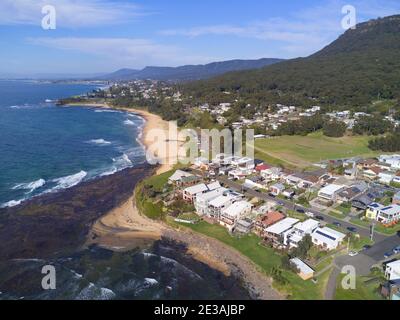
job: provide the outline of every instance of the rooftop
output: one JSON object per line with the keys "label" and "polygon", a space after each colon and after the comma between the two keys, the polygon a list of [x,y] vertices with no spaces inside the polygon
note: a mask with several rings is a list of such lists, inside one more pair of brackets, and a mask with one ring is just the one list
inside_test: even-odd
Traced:
{"label": "rooftop", "polygon": [[293,227],[293,225],[294,225],[300,221],[298,219],[290,218],[286,218],[273,225],[265,230],[266,232],[276,234],[280,234],[284,232]]}

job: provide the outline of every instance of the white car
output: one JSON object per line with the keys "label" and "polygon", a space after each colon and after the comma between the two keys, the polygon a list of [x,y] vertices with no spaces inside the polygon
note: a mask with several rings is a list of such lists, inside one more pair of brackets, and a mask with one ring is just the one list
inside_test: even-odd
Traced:
{"label": "white car", "polygon": [[312,218],[316,215],[314,213],[310,212],[306,212],[305,215],[311,218]]}
{"label": "white car", "polygon": [[355,251],[350,251],[349,254],[350,257],[354,257],[358,255],[359,253]]}

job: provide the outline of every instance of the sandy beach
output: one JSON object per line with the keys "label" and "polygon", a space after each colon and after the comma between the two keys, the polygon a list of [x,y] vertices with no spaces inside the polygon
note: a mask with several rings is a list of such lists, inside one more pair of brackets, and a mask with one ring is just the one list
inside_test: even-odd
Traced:
{"label": "sandy beach", "polygon": [[[160,221],[155,221],[141,215],[135,204],[135,198],[134,194],[124,204],[112,210],[93,225],[86,245],[96,244],[102,247],[116,251],[127,251],[139,247],[144,248],[152,245],[156,240],[168,239],[185,244],[188,249],[187,253],[197,260],[204,263],[226,275],[236,274],[243,280],[254,299],[269,300],[284,299],[282,295],[272,288],[272,280],[258,270],[257,266],[234,249],[214,239],[196,233],[184,228],[177,230]],[[137,114],[147,120],[143,129],[142,142],[147,149],[153,142],[153,137],[148,133],[155,129],[168,131],[170,125],[160,117],[143,110],[113,107],[106,104],[91,104],[85,105],[77,104],[75,105],[121,110]],[[174,166],[169,161],[159,166],[154,174],[160,174],[172,170]],[[167,141],[167,145],[174,142]]]}

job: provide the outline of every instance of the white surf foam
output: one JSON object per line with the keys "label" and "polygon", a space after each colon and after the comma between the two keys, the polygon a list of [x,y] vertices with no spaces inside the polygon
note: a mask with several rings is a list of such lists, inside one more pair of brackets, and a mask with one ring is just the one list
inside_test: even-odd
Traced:
{"label": "white surf foam", "polygon": [[0,208],[14,207],[19,205],[26,199],[22,199],[20,200],[12,200],[1,205]]}
{"label": "white surf foam", "polygon": [[121,113],[123,112],[115,110],[101,109],[96,109],[95,112],[98,113]]}
{"label": "white surf foam", "polygon": [[57,190],[70,188],[77,185],[78,184],[87,176],[87,172],[86,171],[82,171],[78,173],[73,175],[63,177],[52,180],[53,182],[57,183],[57,187],[56,185],[52,190],[52,191]]}
{"label": "white surf foam", "polygon": [[112,144],[111,142],[104,139],[93,139],[89,141],[86,142],[88,143],[96,145],[103,146]]}
{"label": "white surf foam", "polygon": [[39,188],[40,188],[46,184],[46,181],[43,179],[39,179],[39,180],[28,183],[23,183],[15,185],[12,189],[15,190],[29,190],[28,194],[29,193],[31,193],[35,190]]}
{"label": "white surf foam", "polygon": [[134,126],[135,124],[136,123],[131,120],[128,119],[124,121],[124,123],[125,125]]}

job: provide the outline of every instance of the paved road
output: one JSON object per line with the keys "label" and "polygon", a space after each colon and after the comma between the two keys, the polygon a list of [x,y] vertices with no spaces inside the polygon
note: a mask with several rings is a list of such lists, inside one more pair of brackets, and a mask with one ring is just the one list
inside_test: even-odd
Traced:
{"label": "paved road", "polygon": [[[357,273],[361,275],[365,275],[369,273],[370,268],[384,259],[384,254],[391,251],[396,246],[400,245],[400,235],[388,236],[375,232],[374,237],[375,245],[370,249],[361,253],[357,257],[352,257],[345,255],[337,258],[336,263],[337,267],[341,268],[346,265],[351,265],[355,266]],[[316,216],[322,216],[325,223],[330,224],[337,222],[339,222],[344,230],[348,228],[356,228],[359,234],[364,237],[370,237],[370,229],[368,228],[359,226],[352,223],[337,219],[314,208],[305,208],[292,202],[287,200],[283,200],[272,197],[266,193],[262,193],[258,191],[243,188],[242,184],[229,179],[225,176],[220,176],[216,179],[221,183],[233,190],[243,193],[249,197],[255,197],[267,201],[274,201],[279,203],[283,207],[290,210],[302,209],[307,212],[311,212]],[[192,170],[193,173],[202,174],[199,170]]]}

